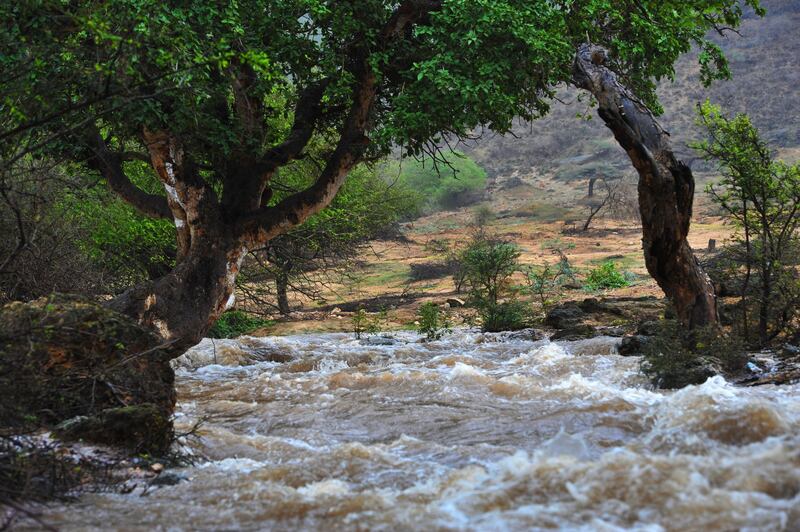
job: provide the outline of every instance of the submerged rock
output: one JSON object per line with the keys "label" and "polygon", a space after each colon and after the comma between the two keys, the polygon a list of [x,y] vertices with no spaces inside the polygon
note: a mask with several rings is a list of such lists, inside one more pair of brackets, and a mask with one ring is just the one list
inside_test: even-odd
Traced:
{"label": "submerged rock", "polygon": [[640,335],[635,335],[623,337],[618,347],[618,353],[623,356],[638,356],[642,354],[642,350],[648,339],[646,336]]}
{"label": "submerged rock", "polygon": [[169,364],[169,354],[160,348],[158,337],[129,318],[88,300],[73,296],[54,295],[28,303],[11,303],[0,309],[0,426],[12,431],[54,426],[68,420],[75,420],[60,431],[67,438],[106,443],[123,442],[122,434],[135,437],[124,445],[156,451],[165,450],[172,435],[171,418],[175,403],[174,374]]}

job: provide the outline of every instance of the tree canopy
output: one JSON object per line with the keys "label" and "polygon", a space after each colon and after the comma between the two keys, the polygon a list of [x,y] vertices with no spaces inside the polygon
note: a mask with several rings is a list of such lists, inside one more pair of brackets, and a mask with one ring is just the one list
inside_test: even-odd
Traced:
{"label": "tree canopy", "polygon": [[[3,173],[25,158],[36,157],[76,163],[78,170],[101,176],[115,193],[149,216],[175,220],[178,259],[172,275],[139,287],[111,305],[170,337],[201,334],[229,302],[239,263],[247,251],[291,229],[329,204],[351,170],[362,161],[382,156],[398,145],[404,154],[437,156],[441,144],[479,134],[483,128],[506,133],[515,118],[534,119],[546,113],[558,84],[572,83],[572,65],[577,49],[587,40],[609,51],[605,62],[650,108],[658,109],[654,81],[671,75],[677,57],[697,45],[705,83],[729,74],[723,54],[706,34],[737,27],[744,13],[740,0],[351,0],[254,0],[200,1],[111,0],[99,3],[33,0],[0,5],[4,29],[0,34],[0,138]],[[306,156],[308,146],[315,141],[332,146],[307,187],[274,202],[274,179],[281,167]],[[139,161],[147,162],[165,190],[157,194],[140,188],[129,173]],[[745,0],[745,4],[761,13],[758,0]]]}

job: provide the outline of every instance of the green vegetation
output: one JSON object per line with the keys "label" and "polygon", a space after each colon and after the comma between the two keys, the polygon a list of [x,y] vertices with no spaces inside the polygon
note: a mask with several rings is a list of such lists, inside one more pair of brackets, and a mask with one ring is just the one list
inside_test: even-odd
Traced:
{"label": "green vegetation", "polygon": [[[527,305],[515,299],[511,284],[511,277],[519,268],[518,260],[520,253],[517,246],[511,243],[484,238],[482,234],[477,236],[459,255],[460,271],[459,275],[462,282],[468,286],[471,303],[478,309],[482,322],[483,330],[489,332],[520,329],[526,326],[530,313]],[[500,299],[507,296],[507,300]]]}
{"label": "green vegetation", "polygon": [[528,291],[538,299],[542,310],[546,313],[549,308],[560,300],[564,284],[571,282],[576,282],[576,275],[574,270],[567,257],[559,251],[559,260],[554,266],[546,262],[541,267],[528,267],[525,271],[528,287]]}
{"label": "green vegetation", "polygon": [[647,339],[643,346],[643,358],[641,364],[641,370],[657,387],[669,389],[695,384],[701,384],[710,377],[719,373],[734,375],[742,370],[749,360],[740,337],[728,335],[713,327],[689,332],[677,322],[671,321],[662,323],[658,334]]}
{"label": "green vegetation", "polygon": [[209,338],[234,338],[252,332],[257,329],[272,325],[274,322],[264,319],[241,310],[232,309],[225,312],[221,316],[210,330],[208,334]]}
{"label": "green vegetation", "polygon": [[615,262],[611,261],[606,261],[599,266],[591,270],[586,277],[585,282],[585,286],[590,290],[602,290],[626,287],[630,285],[630,282],[623,273],[618,270]]}
{"label": "green vegetation", "polygon": [[399,163],[388,164],[382,170],[385,180],[390,184],[396,182],[400,185],[415,192],[419,200],[428,210],[451,209],[472,203],[480,199],[486,184],[487,173],[471,159],[460,152],[450,152],[442,155],[448,163],[428,158],[419,160],[407,159]]}
{"label": "green vegetation", "polygon": [[746,114],[727,117],[719,107],[706,102],[698,108],[698,121],[708,134],[708,139],[694,144],[694,148],[707,159],[717,164],[722,175],[720,182],[708,186],[708,193],[737,230],[732,243],[724,250],[722,259],[713,271],[718,274],[718,281],[737,285],[741,295],[737,315],[737,326],[745,340],[763,348],[795,326],[794,321],[800,299],[800,277],[797,270],[800,257],[800,164],[791,165],[773,158],[770,150]]}
{"label": "green vegetation", "polygon": [[439,340],[450,331],[450,326],[447,319],[440,310],[439,306],[432,302],[427,302],[422,304],[418,310],[417,317],[418,326],[417,331],[421,334],[425,335],[425,340],[430,341]]}
{"label": "green vegetation", "polygon": [[364,307],[360,307],[353,315],[351,319],[352,329],[356,339],[360,339],[365,335],[378,333],[381,329],[381,322],[382,318],[385,319],[385,311],[376,316],[371,316]]}

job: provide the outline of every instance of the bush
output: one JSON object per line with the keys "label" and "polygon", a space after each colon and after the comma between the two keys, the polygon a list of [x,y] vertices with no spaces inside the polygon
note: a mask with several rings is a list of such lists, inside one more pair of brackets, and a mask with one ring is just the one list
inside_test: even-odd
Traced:
{"label": "bush", "polygon": [[363,307],[360,307],[353,315],[351,322],[354,334],[356,339],[361,339],[363,335],[376,333],[380,331],[380,321],[386,317],[386,311],[381,311],[377,317],[371,317]]}
{"label": "bush", "polygon": [[598,290],[618,288],[629,286],[630,282],[623,273],[618,270],[616,264],[612,261],[607,261],[596,268],[590,271],[586,278],[585,285],[589,290]]}
{"label": "bush", "polygon": [[417,329],[420,334],[425,334],[425,341],[432,341],[440,339],[445,334],[451,331],[446,317],[441,314],[438,304],[427,302],[420,306],[417,316],[417,320],[419,324]]}
{"label": "bush", "polygon": [[477,308],[483,321],[483,331],[494,332],[524,328],[528,321],[530,314],[528,306],[515,300],[500,303],[500,298],[511,291],[510,278],[519,269],[518,260],[520,253],[518,247],[512,243],[487,239],[478,234],[469,245],[459,255],[459,268],[456,280],[468,284],[471,304]]}
{"label": "bush", "polygon": [[735,335],[727,334],[712,327],[697,330],[690,332],[677,322],[662,323],[660,333],[648,339],[643,348],[643,357],[640,368],[653,384],[660,388],[672,389],[694,384],[701,384],[710,377],[719,373],[732,375],[741,371],[748,362],[748,357],[741,338]]}
{"label": "bush", "polygon": [[217,321],[208,332],[208,337],[213,338],[234,338],[251,332],[257,329],[271,325],[273,322],[248,313],[240,310],[230,310],[223,313]]}
{"label": "bush", "polygon": [[523,329],[529,325],[531,312],[529,307],[526,303],[516,300],[512,300],[503,303],[485,304],[479,307],[479,312],[482,322],[482,330],[485,332],[492,332],[511,331]]}
{"label": "bush", "polygon": [[561,298],[563,286],[566,282],[575,282],[575,273],[567,257],[558,249],[559,258],[559,262],[554,265],[545,262],[543,266],[539,267],[530,267],[525,271],[528,285],[527,290],[538,299],[542,309],[546,311],[551,305],[555,303]]}

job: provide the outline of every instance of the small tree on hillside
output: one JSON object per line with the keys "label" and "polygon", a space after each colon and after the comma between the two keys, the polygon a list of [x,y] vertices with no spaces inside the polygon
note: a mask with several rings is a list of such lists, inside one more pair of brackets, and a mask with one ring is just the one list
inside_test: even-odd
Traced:
{"label": "small tree on hillside", "polygon": [[747,115],[726,116],[720,107],[706,102],[698,107],[698,122],[708,134],[708,139],[692,144],[706,159],[715,162],[722,176],[721,180],[707,189],[712,198],[729,217],[737,229],[734,241],[739,252],[732,255],[735,268],[742,278],[741,295],[741,327],[746,340],[750,339],[751,329],[754,321],[758,344],[764,346],[781,333],[791,324],[800,302],[800,289],[796,268],[800,254],[800,164],[790,165],[774,159],[769,148],[760,136]]}

